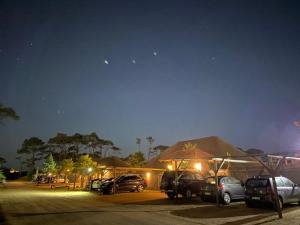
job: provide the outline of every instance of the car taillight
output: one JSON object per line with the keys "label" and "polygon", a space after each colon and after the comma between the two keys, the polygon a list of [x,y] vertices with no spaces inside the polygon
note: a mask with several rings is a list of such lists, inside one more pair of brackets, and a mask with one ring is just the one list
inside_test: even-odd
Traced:
{"label": "car taillight", "polygon": [[218,190],[223,190],[224,188],[224,184],[222,183],[221,182],[218,186]]}

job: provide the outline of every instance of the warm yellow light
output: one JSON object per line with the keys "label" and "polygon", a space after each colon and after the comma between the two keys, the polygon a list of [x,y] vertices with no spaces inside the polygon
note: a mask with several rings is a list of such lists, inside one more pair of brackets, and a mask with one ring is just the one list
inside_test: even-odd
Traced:
{"label": "warm yellow light", "polygon": [[147,179],[149,179],[151,175],[150,171],[149,173],[148,171],[146,174]]}
{"label": "warm yellow light", "polygon": [[48,176],[51,176],[53,174],[49,173],[48,172]]}
{"label": "warm yellow light", "polygon": [[173,166],[170,164],[168,165],[167,166],[168,170],[173,170]]}
{"label": "warm yellow light", "polygon": [[195,165],[195,169],[201,171],[202,169],[202,164],[200,163],[196,163]]}

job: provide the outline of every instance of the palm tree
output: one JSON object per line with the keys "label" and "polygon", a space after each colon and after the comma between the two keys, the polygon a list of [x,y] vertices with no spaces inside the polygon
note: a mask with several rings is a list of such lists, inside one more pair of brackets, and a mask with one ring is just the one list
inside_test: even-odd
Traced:
{"label": "palm tree", "polygon": [[153,137],[149,136],[150,137],[146,137],[147,140],[149,144],[148,155],[147,156],[147,160],[149,160],[151,155],[153,152],[153,146],[152,146],[155,140],[154,141]]}

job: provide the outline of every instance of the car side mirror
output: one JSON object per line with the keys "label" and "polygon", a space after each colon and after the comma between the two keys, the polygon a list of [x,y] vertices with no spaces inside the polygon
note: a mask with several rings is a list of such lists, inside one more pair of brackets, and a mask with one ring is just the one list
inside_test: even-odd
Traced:
{"label": "car side mirror", "polygon": [[241,186],[244,187],[245,185],[245,184],[242,180],[241,182]]}
{"label": "car side mirror", "polygon": [[298,187],[298,184],[294,183],[293,186],[294,187]]}

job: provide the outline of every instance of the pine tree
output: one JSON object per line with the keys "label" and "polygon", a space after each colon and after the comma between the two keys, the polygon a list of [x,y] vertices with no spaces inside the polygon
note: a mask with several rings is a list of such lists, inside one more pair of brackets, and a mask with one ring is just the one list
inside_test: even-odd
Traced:
{"label": "pine tree", "polygon": [[50,174],[48,173],[54,174],[56,171],[56,163],[53,158],[52,154],[48,154],[50,155],[45,159],[43,168],[44,172]]}

